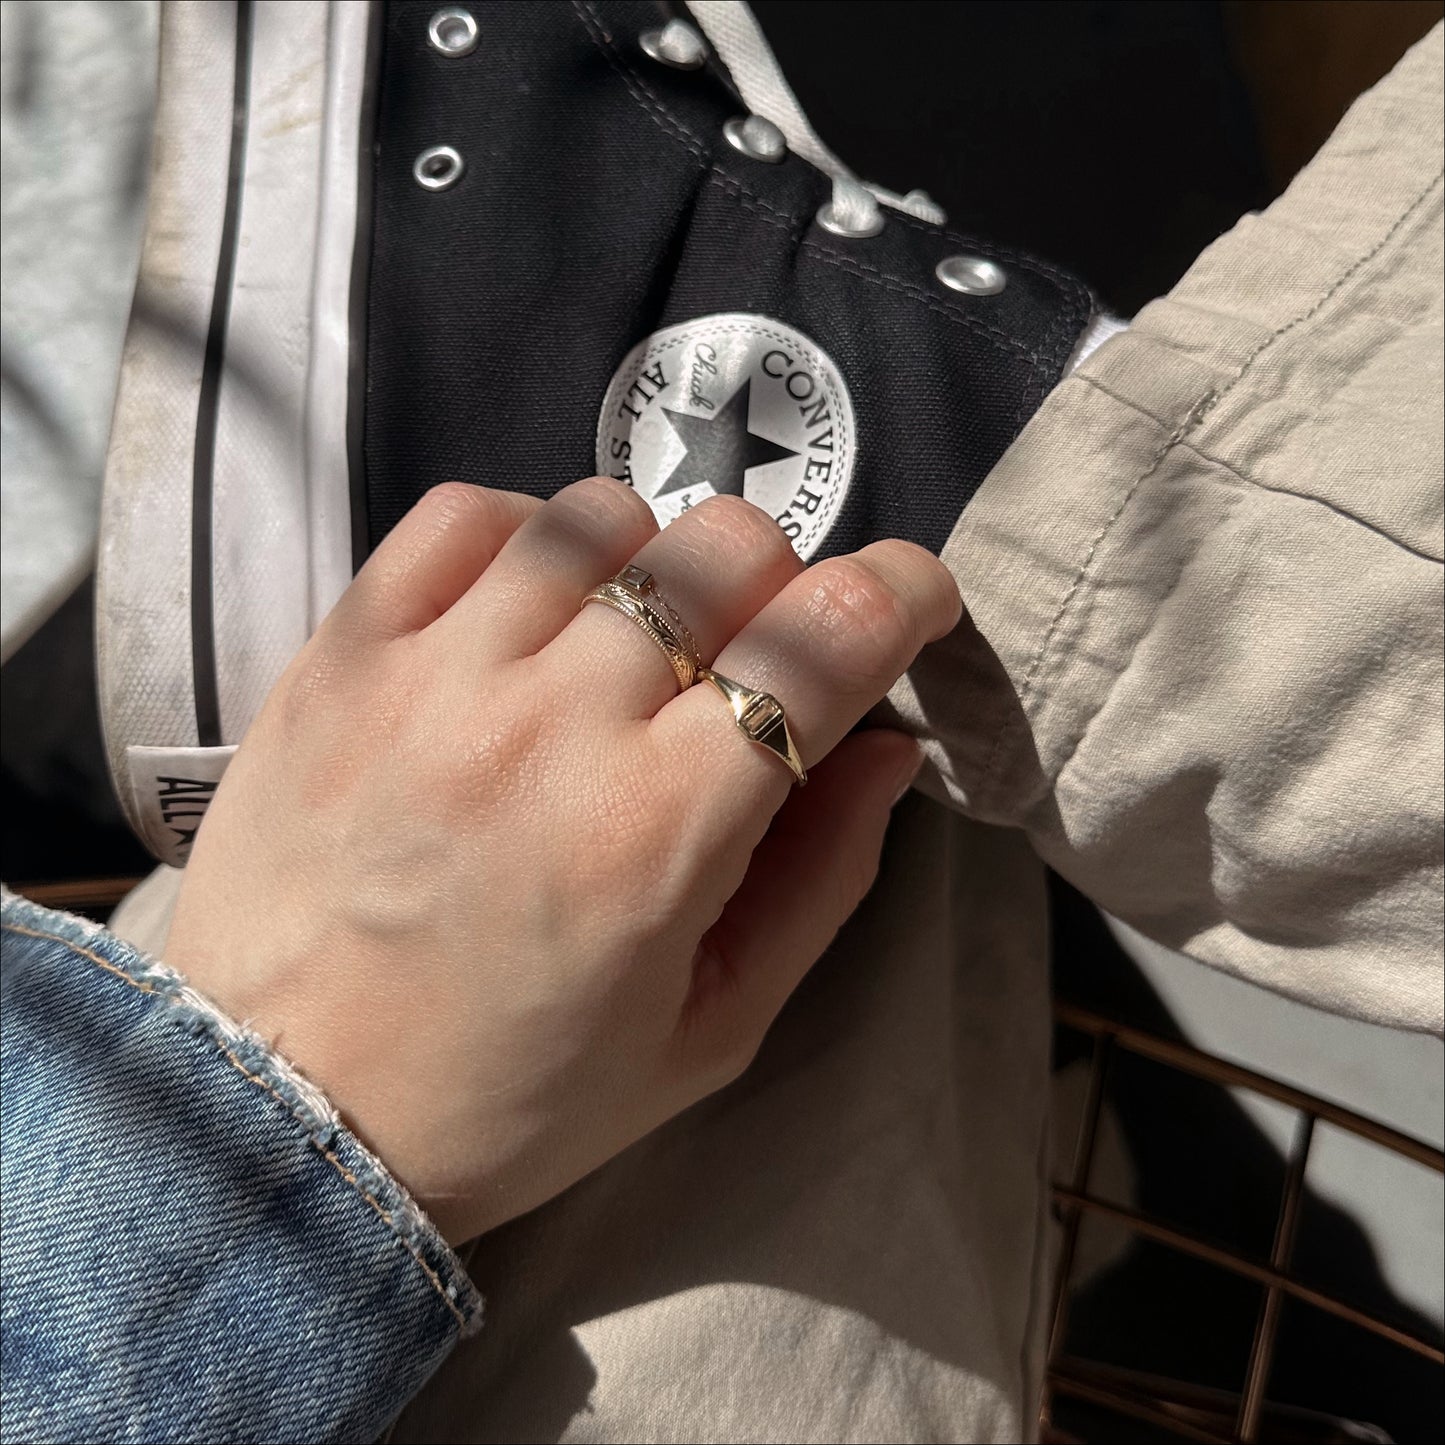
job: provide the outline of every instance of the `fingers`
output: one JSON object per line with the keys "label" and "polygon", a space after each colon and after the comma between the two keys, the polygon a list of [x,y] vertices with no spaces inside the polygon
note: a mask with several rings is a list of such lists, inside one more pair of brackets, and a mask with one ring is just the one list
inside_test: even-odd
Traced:
{"label": "fingers", "polygon": [[[763,510],[735,496],[714,496],[686,512],[650,540],[629,560],[652,574],[659,594],[690,629],[705,664],[782,588],[800,573],[803,565],[777,523]],[[676,678],[658,647],[636,626],[607,607],[589,606],[578,612],[554,646],[568,675],[581,681],[608,708],[635,717],[649,717],[677,694]]]}
{"label": "fingers", "polygon": [[806,789],[792,793],[755,851],[743,881],[702,943],[685,1020],[690,1047],[715,1056],[725,1077],[746,1066],[773,1017],[874,883],[891,808],[916,775],[922,757],[914,740],[901,733],[875,729],[847,738],[817,767]]}
{"label": "fingers", "polygon": [[[724,647],[713,665],[716,671],[749,688],[773,694],[784,707],[790,730],[807,768],[825,756],[906,671],[923,645],[949,632],[963,609],[952,574],[929,552],[903,541],[882,541],[853,554],[816,564],[784,588]],[[706,682],[667,703],[651,724],[675,765],[685,764],[710,783],[704,795],[724,829],[751,808],[777,808],[793,779],[780,759],[741,735],[726,701]]]}
{"label": "fingers", "polygon": [[518,527],[542,505],[539,500],[525,495],[453,482],[434,487],[406,514],[367,561],[333,610],[331,626],[386,639],[423,629],[447,611],[483,573]]}
{"label": "fingers", "polygon": [[649,505],[631,489],[611,478],[591,477],[560,490],[518,527],[490,566],[449,613],[445,623],[500,656],[521,657],[536,653],[557,636],[576,615],[584,595],[597,583],[615,574],[658,529]]}

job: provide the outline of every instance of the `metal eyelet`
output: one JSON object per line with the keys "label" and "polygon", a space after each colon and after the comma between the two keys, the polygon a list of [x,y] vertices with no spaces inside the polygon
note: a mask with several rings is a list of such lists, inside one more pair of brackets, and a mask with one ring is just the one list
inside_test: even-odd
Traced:
{"label": "metal eyelet", "polygon": [[433,14],[428,25],[428,40],[433,49],[450,58],[459,58],[469,54],[476,48],[478,37],[477,21],[469,11],[461,7],[446,7]]}
{"label": "metal eyelet", "polygon": [[663,27],[646,31],[639,36],[639,45],[646,55],[653,60],[675,69],[692,70],[701,67],[705,62],[709,53],[706,41],[694,27],[681,19],[672,19]]}
{"label": "metal eyelet", "polygon": [[836,220],[832,202],[827,202],[819,209],[815,218],[818,225],[829,232],[840,237],[851,239],[861,239],[877,235],[884,229],[885,221],[881,207],[876,207],[874,213],[870,219],[855,225],[846,225]]}
{"label": "metal eyelet", "polygon": [[753,160],[774,164],[781,162],[787,154],[786,138],[775,124],[759,115],[729,118],[723,125],[724,137],[732,147]]}
{"label": "metal eyelet", "polygon": [[435,192],[448,189],[460,179],[465,169],[464,159],[456,149],[447,145],[437,145],[429,148],[417,156],[413,166],[413,176],[416,183],[424,189]]}
{"label": "metal eyelet", "polygon": [[995,263],[984,258],[968,255],[958,255],[946,258],[937,265],[935,272],[937,279],[949,288],[970,295],[981,296],[996,295],[1007,286],[1007,273]]}

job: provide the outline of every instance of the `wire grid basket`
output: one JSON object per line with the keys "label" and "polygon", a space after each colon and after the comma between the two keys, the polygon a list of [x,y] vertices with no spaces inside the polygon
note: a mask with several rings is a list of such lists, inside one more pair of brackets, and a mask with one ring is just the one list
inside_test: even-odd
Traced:
{"label": "wire grid basket", "polygon": [[[1063,1001],[1054,1005],[1057,1023],[1092,1040],[1088,1082],[1068,1179],[1055,1182],[1051,1194],[1063,1229],[1041,1415],[1043,1439],[1063,1443],[1076,1438],[1054,1424],[1054,1402],[1064,1396],[1157,1428],[1167,1437],[1228,1445],[1270,1439],[1371,1438],[1361,1427],[1351,1425],[1350,1434],[1329,1435],[1311,1412],[1269,1403],[1267,1394],[1282,1305],[1290,1297],[1337,1316],[1439,1366],[1445,1366],[1445,1351],[1435,1342],[1306,1283],[1291,1271],[1307,1168],[1317,1122],[1322,1121],[1440,1173],[1445,1173],[1445,1153],[1422,1141],[1310,1093],[1177,1042]],[[1272,1247],[1266,1260],[1223,1246],[1161,1218],[1096,1196],[1089,1187],[1103,1103],[1112,1065],[1122,1051],[1217,1085],[1246,1089],[1296,1111],[1295,1133],[1278,1202]],[[1262,1296],[1241,1390],[1237,1393],[1201,1387],[1068,1355],[1064,1346],[1081,1225],[1090,1216],[1106,1220],[1135,1236],[1200,1259],[1262,1287]]]}

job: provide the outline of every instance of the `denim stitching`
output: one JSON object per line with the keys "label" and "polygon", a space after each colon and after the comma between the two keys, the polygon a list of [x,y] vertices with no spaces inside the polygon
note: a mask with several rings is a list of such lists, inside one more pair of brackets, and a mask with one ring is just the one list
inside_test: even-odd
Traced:
{"label": "denim stitching", "polygon": [[[469,1322],[449,1294],[448,1289],[412,1243],[402,1234],[392,1213],[381,1204],[327,1146],[312,1139],[313,1145],[338,1173],[387,1225],[395,1237],[411,1255],[465,1333]],[[138,991],[174,1002],[174,997],[151,983],[135,978],[126,971],[93,951],[59,935],[33,929],[8,921],[3,926],[6,931],[61,945],[73,953],[82,956]],[[271,1096],[299,1123],[311,1134],[314,1126],[300,1115],[293,1103],[266,1080],[251,1072],[224,1041],[212,1034],[210,1039],[237,1072]]]}
{"label": "denim stitching", "polygon": [[1321,309],[1366,265],[1384,249],[1445,178],[1445,168],[1437,172],[1371,248],[1348,266],[1308,309],[1268,335],[1243,360],[1234,374],[1222,388],[1209,390],[1192,405],[1180,423],[1155,452],[1144,472],[1136,479],[1094,539],[1074,577],[1063,596],[1026,673],[1018,696],[1019,708],[1006,714],[995,738],[980,778],[980,792],[992,779],[1006,735],[1024,715],[1038,675],[1073,600],[1085,580],[1097,552],[1144,482],[1158,470],[1167,456],[1219,404],[1246,375],[1256,360],[1280,339],[1318,314]]}

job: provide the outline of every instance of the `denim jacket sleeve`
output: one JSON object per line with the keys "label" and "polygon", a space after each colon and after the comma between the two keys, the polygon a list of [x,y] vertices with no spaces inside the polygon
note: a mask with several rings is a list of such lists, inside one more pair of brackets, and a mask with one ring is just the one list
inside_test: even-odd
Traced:
{"label": "denim jacket sleeve", "polygon": [[481,1302],[457,1259],[395,1179],[338,1121],[328,1102],[258,1039],[228,1021],[174,973],[97,927],[5,893],[0,1008],[3,1251],[0,1255],[0,1353],[4,1353],[0,1432],[7,1441],[364,1441],[376,1439],[457,1342],[480,1325]]}

